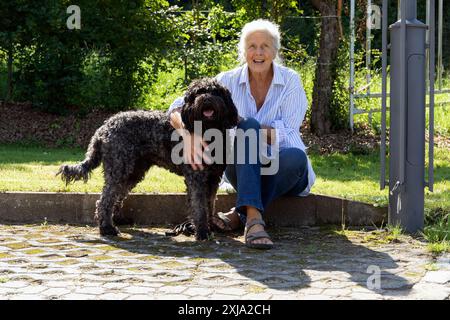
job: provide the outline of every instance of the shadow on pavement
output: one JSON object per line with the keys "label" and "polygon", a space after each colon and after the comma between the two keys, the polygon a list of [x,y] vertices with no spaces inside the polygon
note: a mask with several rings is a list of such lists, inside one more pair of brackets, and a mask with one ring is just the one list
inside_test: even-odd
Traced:
{"label": "shadow on pavement", "polygon": [[[343,289],[357,286],[381,294],[389,290],[391,296],[393,291],[403,295],[410,291],[413,284],[406,279],[394,273],[399,266],[389,254],[371,249],[364,245],[355,244],[345,235],[330,229],[311,228],[267,229],[276,245],[272,250],[264,251],[246,248],[243,243],[243,236],[235,234],[215,234],[213,241],[197,242],[194,238],[181,235],[174,237],[167,237],[162,234],[150,232],[144,228],[121,228],[121,232],[132,237],[127,241],[119,237],[109,238],[99,237],[97,242],[135,253],[157,257],[182,258],[193,259],[201,265],[208,259],[218,259],[232,267],[232,272],[212,266],[200,269],[204,271],[201,275],[203,280],[216,282],[218,286],[222,284],[255,282],[273,289],[290,291],[309,287],[321,289]],[[93,240],[80,238],[75,241],[89,243]]]}

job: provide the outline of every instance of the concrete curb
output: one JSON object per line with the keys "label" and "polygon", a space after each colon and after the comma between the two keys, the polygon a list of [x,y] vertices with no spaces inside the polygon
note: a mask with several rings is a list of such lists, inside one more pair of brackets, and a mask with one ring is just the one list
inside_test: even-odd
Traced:
{"label": "concrete curb", "polygon": [[[375,207],[369,204],[331,197],[311,194],[307,197],[283,197],[275,201],[266,209],[265,220],[271,225],[289,227],[305,225],[309,226],[329,224],[352,226],[369,226],[378,225],[387,221],[387,207]],[[45,221],[56,223],[79,224],[94,224],[93,216],[96,201],[99,197],[100,193],[51,193],[5,192],[0,194],[0,223],[41,223]],[[182,222],[186,217],[186,195],[182,193],[176,194],[136,194],[130,194],[125,201],[123,210],[125,217],[131,218],[135,224],[149,225],[176,224]],[[236,194],[221,194],[217,196],[216,211],[227,211],[235,205]]]}

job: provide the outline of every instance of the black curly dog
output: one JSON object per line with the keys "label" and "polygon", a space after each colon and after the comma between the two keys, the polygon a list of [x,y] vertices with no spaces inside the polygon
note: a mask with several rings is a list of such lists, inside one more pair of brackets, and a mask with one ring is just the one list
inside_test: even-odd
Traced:
{"label": "black curly dog", "polygon": [[[128,194],[144,177],[148,169],[153,165],[163,167],[180,176],[184,176],[187,189],[188,208],[189,218],[195,226],[195,235],[197,240],[203,240],[208,238],[210,234],[209,224],[213,213],[216,194],[226,164],[216,163],[204,166],[204,170],[193,170],[189,164],[184,164],[175,165],[171,159],[172,148],[181,141],[171,141],[171,136],[174,129],[171,125],[168,115],[159,111],[129,111],[118,113],[107,120],[95,133],[91,139],[85,158],[81,163],[74,165],[62,165],[58,173],[66,183],[82,179],[86,182],[92,170],[103,163],[105,184],[100,198],[96,204],[95,218],[98,223],[101,235],[117,235],[119,231],[113,222],[113,217],[120,217],[120,210],[124,200]],[[237,125],[238,114],[229,91],[215,80],[206,78],[192,82],[185,95],[181,113],[182,119],[186,129],[192,133],[194,129],[194,121],[201,121],[203,131],[213,128],[218,129],[223,134],[224,156],[226,153],[226,141],[229,137],[225,131]]]}

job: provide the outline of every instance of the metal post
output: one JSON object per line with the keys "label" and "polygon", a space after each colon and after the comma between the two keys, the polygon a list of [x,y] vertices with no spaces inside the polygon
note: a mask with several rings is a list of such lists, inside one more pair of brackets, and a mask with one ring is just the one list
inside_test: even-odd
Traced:
{"label": "metal post", "polygon": [[[400,50],[399,54],[400,56],[400,101],[399,108],[400,106],[399,125],[399,148],[400,152],[399,157],[399,174],[398,181],[400,185],[399,191],[403,188],[405,177],[405,161],[406,145],[405,141],[406,115],[406,102],[407,84],[406,61],[407,57],[406,48],[407,39],[406,32],[406,6],[407,2],[405,0],[401,0],[400,42]],[[400,202],[402,198],[398,197],[398,201]],[[399,207],[397,206],[397,212]]]}
{"label": "metal post", "polygon": [[429,10],[432,14],[430,15],[429,32],[430,33],[429,40],[429,66],[427,74],[429,78],[429,149],[428,180],[427,184],[429,191],[433,192],[434,180],[434,97],[435,75],[435,0],[430,0],[430,10]]}
{"label": "metal post", "polygon": [[[429,52],[430,36],[429,38],[430,30],[430,0],[426,0],[426,24],[428,27],[427,31],[426,32],[426,44],[428,45],[426,48],[426,61],[429,61]],[[428,75],[429,73],[429,64],[426,64],[426,70],[425,74]],[[426,86],[428,89],[428,77],[426,77]]]}
{"label": "metal post", "polygon": [[[366,30],[366,77],[367,89],[366,94],[370,94],[371,71],[371,30],[370,23],[371,7],[372,5],[371,0],[367,0],[367,8],[366,13],[367,11]],[[369,123],[370,121],[370,115],[369,113]]]}
{"label": "metal post", "polygon": [[439,91],[443,90],[442,89],[442,81],[443,67],[443,63],[442,59],[443,57],[442,48],[443,26],[443,0],[439,0],[438,17],[438,72],[438,79],[437,79]]}
{"label": "metal post", "polygon": [[391,25],[391,46],[390,55],[391,59],[390,86],[390,151],[389,184],[390,191],[389,198],[389,223],[393,225],[399,224],[406,232],[414,233],[423,229],[424,216],[425,156],[425,47],[426,25],[417,20],[417,0],[403,0],[400,4],[401,9],[400,20]]}
{"label": "metal post", "polygon": [[386,184],[386,175],[385,171],[386,163],[386,113],[387,91],[386,85],[387,79],[387,41],[388,9],[387,0],[383,0],[382,9],[382,89],[381,128],[380,158],[381,165],[380,166],[380,189],[383,190]]}
{"label": "metal post", "polygon": [[353,124],[354,108],[354,74],[355,70],[354,65],[354,52],[355,30],[355,26],[354,22],[355,14],[355,0],[351,0],[350,17],[350,78],[349,82],[350,96],[350,106],[349,119],[351,131],[353,132],[354,122]]}

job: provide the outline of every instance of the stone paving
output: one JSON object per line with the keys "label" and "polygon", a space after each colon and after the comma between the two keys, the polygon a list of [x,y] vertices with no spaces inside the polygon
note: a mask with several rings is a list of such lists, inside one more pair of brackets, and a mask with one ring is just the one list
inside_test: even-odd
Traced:
{"label": "stone paving", "polygon": [[428,252],[424,241],[403,235],[396,237],[382,230],[364,231],[341,231],[331,228],[305,227],[293,229],[269,229],[276,246],[272,251],[261,251],[245,248],[242,235],[216,235],[212,241],[196,242],[193,238],[180,235],[172,238],[163,235],[168,229],[152,227],[137,227],[121,228],[123,234],[114,238],[104,238],[98,235],[98,229],[90,226],[44,225],[0,225],[0,299],[110,299],[117,300],[140,299],[258,299],[262,300],[289,299],[450,299],[450,253],[435,257]]}

